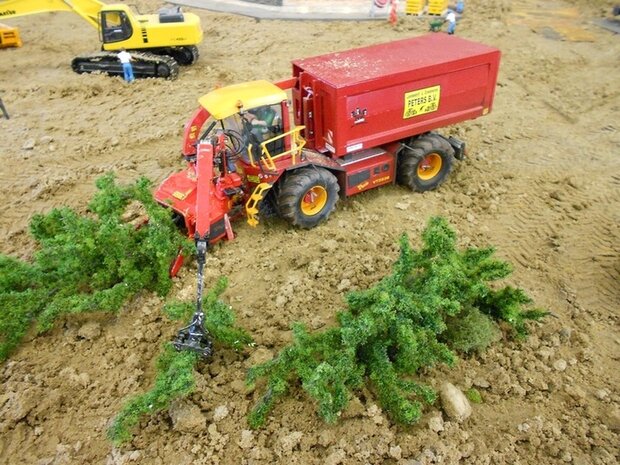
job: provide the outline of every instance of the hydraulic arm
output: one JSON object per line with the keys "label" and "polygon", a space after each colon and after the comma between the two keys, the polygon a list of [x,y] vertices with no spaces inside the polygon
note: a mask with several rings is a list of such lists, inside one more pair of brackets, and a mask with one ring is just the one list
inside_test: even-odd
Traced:
{"label": "hydraulic arm", "polygon": [[77,13],[94,27],[98,29],[99,25],[98,14],[105,5],[97,0],[5,0],[0,2],[0,17],[7,18],[23,16],[33,14],[57,11],[68,11]]}

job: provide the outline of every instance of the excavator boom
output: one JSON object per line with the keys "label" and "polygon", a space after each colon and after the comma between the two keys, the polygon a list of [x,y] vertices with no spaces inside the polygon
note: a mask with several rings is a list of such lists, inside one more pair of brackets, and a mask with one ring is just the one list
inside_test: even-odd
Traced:
{"label": "excavator boom", "polygon": [[99,28],[98,14],[105,5],[97,0],[0,0],[0,18],[4,19],[34,14],[57,11],[68,11],[77,13],[95,28]]}

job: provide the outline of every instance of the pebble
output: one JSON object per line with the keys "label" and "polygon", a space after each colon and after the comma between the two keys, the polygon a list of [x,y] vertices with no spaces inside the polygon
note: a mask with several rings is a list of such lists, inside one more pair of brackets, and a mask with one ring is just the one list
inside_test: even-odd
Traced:
{"label": "pebble", "polygon": [[567,367],[567,363],[566,361],[562,359],[557,359],[553,364],[554,369],[561,372],[565,371]]}
{"label": "pebble", "polygon": [[36,144],[36,143],[35,139],[31,138],[32,139],[27,139],[22,146],[22,149],[25,150],[33,150]]}
{"label": "pebble", "polygon": [[604,389],[599,389],[595,392],[595,396],[600,400],[605,400],[608,396],[608,394],[606,390]]}
{"label": "pebble", "polygon": [[390,447],[389,452],[390,457],[394,458],[396,460],[400,460],[402,457],[402,450],[400,446],[397,445],[395,446]]}
{"label": "pebble", "polygon": [[250,430],[242,430],[241,434],[241,438],[238,444],[241,449],[248,449],[253,446],[254,438],[253,432]]}
{"label": "pebble", "polygon": [[220,421],[224,419],[229,415],[229,411],[228,409],[225,405],[221,405],[221,406],[216,407],[214,411],[213,420],[216,422]]}
{"label": "pebble", "polygon": [[433,432],[437,433],[444,430],[444,423],[443,419],[440,414],[435,416],[431,417],[428,422],[429,429],[433,431]]}
{"label": "pebble", "polygon": [[472,408],[466,396],[457,388],[453,384],[446,382],[441,386],[440,393],[441,402],[445,413],[449,418],[458,422],[461,422],[467,419],[472,413]]}
{"label": "pebble", "polygon": [[490,384],[486,379],[482,378],[475,378],[473,381],[473,385],[477,387],[479,387],[485,389],[490,387]]}
{"label": "pebble", "polygon": [[285,455],[290,455],[294,449],[298,446],[303,436],[303,433],[299,431],[295,431],[285,436],[280,439],[280,443],[282,451]]}

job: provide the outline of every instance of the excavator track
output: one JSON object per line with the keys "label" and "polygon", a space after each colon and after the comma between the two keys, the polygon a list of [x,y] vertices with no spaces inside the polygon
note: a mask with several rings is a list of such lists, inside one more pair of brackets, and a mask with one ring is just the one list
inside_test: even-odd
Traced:
{"label": "excavator track", "polygon": [[[152,77],[163,78],[173,80],[177,78],[179,66],[177,62],[170,56],[131,51],[133,73],[135,78],[145,78]],[[117,57],[117,52],[103,52],[77,56],[72,61],[72,67],[75,72],[80,74],[85,73],[103,73],[114,76],[116,75],[123,76],[123,68]]]}

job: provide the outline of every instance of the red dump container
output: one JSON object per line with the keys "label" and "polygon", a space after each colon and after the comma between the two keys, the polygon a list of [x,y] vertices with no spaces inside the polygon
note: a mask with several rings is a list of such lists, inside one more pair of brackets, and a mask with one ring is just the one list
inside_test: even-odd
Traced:
{"label": "red dump container", "polygon": [[432,33],[424,36],[293,61],[293,76],[298,78],[293,94],[296,125],[304,124],[307,147],[341,157],[358,150],[371,148],[486,114],[492,107],[501,53],[498,49],[455,36],[442,33]]}

